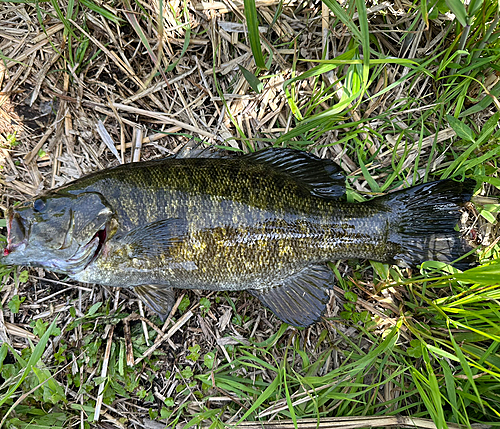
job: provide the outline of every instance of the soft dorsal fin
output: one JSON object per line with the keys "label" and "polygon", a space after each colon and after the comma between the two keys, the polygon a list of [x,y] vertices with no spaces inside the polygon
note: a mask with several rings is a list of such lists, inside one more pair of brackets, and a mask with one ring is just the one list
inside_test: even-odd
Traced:
{"label": "soft dorsal fin", "polygon": [[341,172],[340,167],[331,160],[318,158],[314,155],[303,151],[286,148],[270,148],[264,150],[242,156],[247,160],[257,163],[268,165],[273,168],[292,177],[304,186],[314,195],[327,198],[338,199],[344,196],[345,192],[345,178]]}
{"label": "soft dorsal fin", "polygon": [[253,289],[248,291],[254,296],[258,297],[262,303],[276,314],[281,320],[294,326],[303,327],[309,326],[319,320],[325,310],[330,298],[329,291],[333,284],[333,273],[329,268],[323,265],[312,265],[287,278],[280,284],[262,289]]}

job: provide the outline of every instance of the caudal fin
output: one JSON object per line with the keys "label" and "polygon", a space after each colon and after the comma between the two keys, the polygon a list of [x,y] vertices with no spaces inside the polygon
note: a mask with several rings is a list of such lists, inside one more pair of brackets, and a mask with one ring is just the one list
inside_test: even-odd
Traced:
{"label": "caudal fin", "polygon": [[[471,248],[466,242],[459,231],[455,229],[461,215],[460,207],[471,198],[475,185],[475,181],[470,179],[460,182],[447,179],[416,186],[386,195],[375,200],[386,206],[392,214],[388,241],[396,244],[397,251],[393,256],[393,263],[405,267],[413,267],[427,260],[433,260],[451,263],[469,252]],[[452,264],[457,268],[463,270],[471,267],[474,263],[475,259],[473,255]]]}

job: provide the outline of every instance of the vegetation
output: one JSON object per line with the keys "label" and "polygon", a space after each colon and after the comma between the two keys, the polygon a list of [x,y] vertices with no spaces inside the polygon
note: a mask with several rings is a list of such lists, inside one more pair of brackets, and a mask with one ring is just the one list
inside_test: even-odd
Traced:
{"label": "vegetation", "polygon": [[470,428],[477,424],[500,427],[500,235],[498,230],[500,139],[500,78],[499,3],[491,0],[396,2],[349,0],[302,3],[267,0],[220,3],[126,0],[103,2],[65,0],[33,1],[0,1],[0,163],[3,208],[90,171],[125,161],[148,159],[179,151],[190,138],[234,151],[253,151],[272,144],[303,149],[336,160],[347,174],[348,200],[357,201],[411,184],[443,178],[474,177],[478,182],[473,203],[464,209],[463,234],[476,243],[479,266],[462,273],[444,264],[425,262],[418,273],[368,261],[335,261],[330,264],[337,278],[336,296],[323,320],[309,329],[297,329],[284,325],[247,294],[180,294],[176,313],[164,324],[135,301],[126,289],[110,291],[98,286],[76,284],[44,271],[1,267],[0,352],[0,428],[52,427],[221,427],[232,424],[289,420],[295,428],[300,418],[312,427],[344,417],[360,427],[397,425],[404,421],[417,427]]}

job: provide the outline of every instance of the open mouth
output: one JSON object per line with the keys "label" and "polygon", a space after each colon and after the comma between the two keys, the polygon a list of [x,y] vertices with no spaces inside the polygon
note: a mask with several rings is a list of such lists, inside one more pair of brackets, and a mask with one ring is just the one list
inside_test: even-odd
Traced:
{"label": "open mouth", "polygon": [[68,273],[76,273],[87,268],[90,264],[96,260],[104,248],[107,236],[106,227],[96,232],[90,241],[85,245],[79,248],[75,254],[70,258],[66,260],[52,260],[53,264],[52,268]]}
{"label": "open mouth", "polygon": [[14,249],[18,247],[26,241],[26,230],[22,219],[20,215],[16,213],[9,209],[7,217],[7,245],[3,251],[3,256],[9,255]]}
{"label": "open mouth", "polygon": [[103,248],[106,241],[107,235],[106,227],[104,227],[100,230],[98,230],[89,244],[93,242],[97,239],[98,243],[93,255],[90,259],[87,265],[91,264],[94,260],[95,261],[100,254]]}

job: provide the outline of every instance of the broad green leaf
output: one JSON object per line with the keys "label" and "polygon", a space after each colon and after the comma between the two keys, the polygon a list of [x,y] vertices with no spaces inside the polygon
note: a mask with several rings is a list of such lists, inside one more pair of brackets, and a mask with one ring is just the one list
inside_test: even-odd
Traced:
{"label": "broad green leaf", "polygon": [[471,0],[468,6],[468,13],[469,17],[471,17],[477,13],[481,8],[483,3],[483,0]]}
{"label": "broad green leaf", "polygon": [[27,298],[25,297],[21,297],[21,299],[18,295],[14,295],[9,301],[7,304],[7,305],[12,313],[17,314],[19,311],[21,303]]}
{"label": "broad green leaf", "polygon": [[380,279],[385,280],[389,279],[389,264],[382,263],[370,260],[370,264],[373,268],[380,278]]}
{"label": "broad green leaf", "polygon": [[342,95],[341,100],[342,101],[347,98],[354,93],[360,92],[363,87],[362,71],[362,67],[358,65],[350,65],[348,68],[345,80],[344,91],[342,91]]}
{"label": "broad green leaf", "polygon": [[460,138],[473,142],[475,137],[473,131],[468,125],[451,115],[445,115],[450,125]]}
{"label": "broad green leaf", "polygon": [[489,223],[494,224],[496,223],[496,217],[491,213],[485,210],[480,210],[480,215],[486,219]]}
{"label": "broad green leaf", "polygon": [[102,306],[103,303],[102,302],[98,302],[94,304],[93,304],[86,315],[91,316],[96,313],[98,309]]}
{"label": "broad green leaf", "polygon": [[478,176],[474,176],[475,179],[481,182],[485,182],[490,184],[500,189],[500,178],[493,177],[480,175]]}
{"label": "broad green leaf", "polygon": [[494,284],[499,282],[500,276],[500,260],[495,260],[488,264],[472,268],[461,273],[457,273],[454,277],[462,281],[478,284]]}
{"label": "broad green leaf", "polygon": [[252,73],[241,65],[238,65],[239,68],[243,75],[245,79],[251,87],[256,93],[261,93],[261,92],[263,88],[263,83]]}
{"label": "broad green leaf", "polygon": [[454,361],[459,362],[459,359],[454,355],[448,352],[437,347],[433,346],[429,344],[426,344],[426,347],[433,353],[439,356],[441,356],[450,360]]}
{"label": "broad green leaf", "polygon": [[468,25],[468,20],[469,20],[465,6],[462,0],[446,0],[446,3],[450,9],[462,26],[464,26]]}
{"label": "broad green leaf", "polygon": [[41,369],[36,366],[33,366],[32,369],[38,380],[41,386],[41,388],[45,390],[44,393],[45,400],[50,403],[55,404],[61,401],[65,401],[64,389],[62,387],[53,377],[47,369]]}

